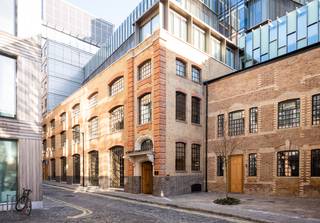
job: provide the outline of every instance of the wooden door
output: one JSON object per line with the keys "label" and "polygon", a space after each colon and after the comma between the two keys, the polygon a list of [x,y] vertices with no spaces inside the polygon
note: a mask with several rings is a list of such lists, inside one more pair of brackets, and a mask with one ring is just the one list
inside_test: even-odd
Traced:
{"label": "wooden door", "polygon": [[229,188],[230,192],[241,193],[243,192],[243,156],[241,155],[235,155],[230,157],[229,175],[230,183]]}
{"label": "wooden door", "polygon": [[142,189],[142,193],[148,194],[152,194],[153,190],[153,170],[152,163],[150,162],[146,162],[142,163],[142,176],[141,181]]}
{"label": "wooden door", "polygon": [[80,156],[79,154],[75,154],[74,156],[73,154],[73,184],[80,184]]}

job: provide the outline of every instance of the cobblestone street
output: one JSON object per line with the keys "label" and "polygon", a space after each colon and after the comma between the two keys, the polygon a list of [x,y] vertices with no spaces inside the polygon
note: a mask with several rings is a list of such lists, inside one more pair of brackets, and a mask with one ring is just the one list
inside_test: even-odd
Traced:
{"label": "cobblestone street", "polygon": [[0,222],[28,222],[32,223],[41,222],[104,222],[108,223],[115,222],[123,223],[128,222],[135,222],[139,223],[170,222],[175,223],[182,222],[187,223],[195,222],[200,223],[217,222],[221,223],[228,222],[244,222],[234,219],[211,215],[201,214],[161,207],[156,205],[144,204],[140,202],[130,201],[114,198],[109,198],[101,195],[82,193],[77,193],[58,188],[50,187],[43,185],[44,195],[44,209],[40,210],[33,210],[29,217],[20,214],[16,212],[0,212]]}

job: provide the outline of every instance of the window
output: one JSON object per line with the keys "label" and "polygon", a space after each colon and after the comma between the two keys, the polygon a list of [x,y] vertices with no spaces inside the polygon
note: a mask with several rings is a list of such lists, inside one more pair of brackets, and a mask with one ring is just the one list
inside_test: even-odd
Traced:
{"label": "window", "polygon": [[[0,30],[3,31],[7,32],[13,35],[15,34],[16,30],[15,24],[16,24],[15,0],[1,0],[0,11]],[[0,82],[1,84],[1,80]]]}
{"label": "window", "polygon": [[54,150],[55,150],[55,136],[52,136],[51,139],[51,149]]}
{"label": "window", "polygon": [[181,92],[176,92],[176,118],[177,120],[186,121],[186,94],[185,94]]}
{"label": "window", "polygon": [[97,105],[97,101],[98,93],[97,92],[93,94],[89,97],[88,101],[89,99],[89,106],[88,104],[89,108],[91,108]]}
{"label": "window", "polygon": [[184,171],[185,169],[185,150],[186,144],[181,142],[177,142],[176,145],[176,171]]}
{"label": "window", "polygon": [[252,133],[257,133],[258,129],[258,108],[256,107],[252,108],[250,108],[249,115],[250,116],[249,123],[249,132]]}
{"label": "window", "polygon": [[42,130],[43,130],[43,134],[46,135],[47,133],[47,125],[43,125]]}
{"label": "window", "polygon": [[50,126],[52,133],[55,129],[55,120],[54,119],[50,121]]}
{"label": "window", "polygon": [[220,114],[219,116],[218,114],[217,121],[217,127],[218,125],[217,132],[217,136],[219,137],[223,137],[224,135],[224,114]]}
{"label": "window", "polygon": [[203,51],[205,51],[205,31],[198,27],[199,26],[193,25],[193,43],[194,47],[195,47],[200,50]]}
{"label": "window", "polygon": [[222,156],[217,156],[217,176],[224,176],[224,157]]}
{"label": "window", "polygon": [[73,127],[73,139],[74,143],[78,144],[79,142],[80,144],[80,125],[77,125]]}
{"label": "window", "polygon": [[47,148],[47,141],[45,140],[43,140],[43,152],[46,152]]}
{"label": "window", "polygon": [[150,93],[143,96],[139,99],[139,123],[142,124],[150,123],[151,121],[151,95]]}
{"label": "window", "polygon": [[153,34],[159,27],[159,15],[157,15],[152,18],[152,19],[142,26],[140,28],[140,42],[141,42]]}
{"label": "window", "polygon": [[62,131],[60,135],[61,139],[61,147],[64,148],[65,148],[66,144],[66,133],[64,130],[63,133]]}
{"label": "window", "polygon": [[116,95],[118,93],[122,91],[123,91],[124,87],[124,79],[125,78],[122,77],[118,78],[111,83],[110,86],[110,96]]}
{"label": "window", "polygon": [[284,176],[288,177],[293,176],[299,176],[299,151],[281,151],[283,152],[278,152],[277,156],[277,160],[278,168],[277,167],[278,172],[278,176]]}
{"label": "window", "polygon": [[152,140],[148,139],[146,140],[144,140],[141,144],[141,151],[149,151],[153,150],[153,144]]}
{"label": "window", "polygon": [[245,127],[244,120],[244,112],[242,109],[241,111],[237,111],[230,113],[229,114],[229,136],[233,136],[242,135],[244,134]]}
{"label": "window", "polygon": [[311,176],[315,176],[320,177],[320,149],[315,149],[311,151]]}
{"label": "window", "polygon": [[55,163],[55,159],[54,158],[50,160],[51,162],[51,180],[56,180],[56,172]]}
{"label": "window", "polygon": [[200,171],[200,145],[196,144],[192,144],[192,149],[191,147],[192,151],[191,152],[192,154],[191,158],[192,158],[191,162],[192,166],[192,171]]}
{"label": "window", "polygon": [[80,113],[80,104],[76,104],[73,108],[72,113],[73,113],[73,117],[78,117]]}
{"label": "window", "polygon": [[315,125],[319,125],[320,123],[320,94],[316,95],[315,94],[312,98],[312,124]]}
{"label": "window", "polygon": [[220,60],[221,60],[221,42],[217,39],[211,36],[210,40],[211,38],[211,42],[212,48],[211,54],[215,59]]}
{"label": "window", "polygon": [[123,106],[119,106],[119,107],[113,109],[110,113],[110,126],[111,132],[115,132],[123,129],[124,127],[124,108]]}
{"label": "window", "polygon": [[90,139],[93,139],[98,137],[98,117],[96,117],[92,118],[89,122],[89,131]]}
{"label": "window", "polygon": [[[16,118],[16,60],[12,58],[1,55],[0,56],[0,116],[12,118]],[[1,5],[0,10],[0,15],[1,15],[3,7]],[[2,23],[1,18],[0,20],[0,24]]]}
{"label": "window", "polygon": [[66,118],[66,113],[65,112],[61,114],[60,117],[60,124],[63,125],[65,124]]}
{"label": "window", "polygon": [[249,160],[248,175],[251,176],[257,176],[257,172],[256,161],[257,154],[249,154]]}
{"label": "window", "polygon": [[142,80],[147,78],[151,76],[151,60],[149,60],[145,62],[139,66],[138,71],[138,80]]}
{"label": "window", "polygon": [[186,64],[182,61],[178,59],[176,59],[176,75],[183,77],[186,77]]}
{"label": "window", "polygon": [[201,73],[200,69],[199,69],[196,67],[192,66],[192,81],[197,82],[195,83],[200,83],[201,79]]}
{"label": "window", "polygon": [[280,102],[278,106],[278,127],[279,129],[286,128],[299,127],[300,125],[300,99],[292,99],[294,100],[283,101],[285,102]]}
{"label": "window", "polygon": [[234,66],[234,53],[232,49],[228,47],[226,49],[226,64],[233,68]]}
{"label": "window", "polygon": [[185,18],[171,10],[170,13],[170,33],[174,35],[179,38],[180,38],[185,41],[187,41],[187,21]]}
{"label": "window", "polygon": [[61,181],[66,182],[67,180],[67,173],[66,164],[67,166],[66,161],[66,157],[62,157],[60,158],[61,160]]}
{"label": "window", "polygon": [[200,99],[196,97],[192,97],[192,113],[191,111],[192,115],[192,123],[199,124],[200,124]]}

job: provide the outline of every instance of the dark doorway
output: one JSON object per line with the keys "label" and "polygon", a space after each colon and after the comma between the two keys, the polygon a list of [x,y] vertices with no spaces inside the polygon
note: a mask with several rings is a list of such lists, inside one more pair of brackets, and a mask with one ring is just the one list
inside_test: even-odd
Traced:
{"label": "dark doorway", "polygon": [[89,169],[89,182],[91,186],[98,186],[99,184],[99,162],[98,151],[93,151],[89,153],[90,162]]}
{"label": "dark doorway", "polygon": [[80,184],[80,156],[79,154],[75,154],[74,156],[73,154],[73,184]]}
{"label": "dark doorway", "polygon": [[61,157],[61,181],[65,182],[67,181],[67,177],[66,162],[66,157]]}
{"label": "dark doorway", "polygon": [[56,180],[56,176],[55,163],[55,159],[51,159],[50,162],[51,160],[51,180]]}
{"label": "dark doorway", "polygon": [[124,155],[124,151],[123,147],[119,146],[118,146],[111,149],[111,162],[112,170],[111,183],[111,187],[117,188],[121,188],[124,187],[124,161],[123,157]]}
{"label": "dark doorway", "polygon": [[142,193],[148,194],[152,194],[153,190],[153,167],[151,162],[146,162],[142,163],[142,174],[141,181]]}

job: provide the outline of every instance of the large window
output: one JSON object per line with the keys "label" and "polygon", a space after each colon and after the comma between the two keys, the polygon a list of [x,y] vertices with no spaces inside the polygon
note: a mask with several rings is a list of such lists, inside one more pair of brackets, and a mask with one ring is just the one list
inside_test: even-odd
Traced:
{"label": "large window", "polygon": [[316,95],[315,94],[312,98],[312,124],[315,125],[319,125],[320,123],[320,94]]}
{"label": "large window", "polygon": [[176,13],[171,10],[170,13],[170,33],[171,33],[176,36],[180,38],[185,41],[187,41],[187,20],[183,17],[180,15]]}
{"label": "large window", "polygon": [[66,165],[67,167],[67,161],[66,157],[62,157],[60,158],[61,164],[61,181],[66,182],[67,180],[67,170]]}
{"label": "large window", "polygon": [[[1,55],[0,56],[0,116],[15,118],[16,116],[16,60],[12,58]],[[2,28],[1,25],[2,20],[1,15],[3,7],[0,7],[0,29]],[[6,3],[7,0],[5,0]],[[0,5],[2,5],[1,2]]]}
{"label": "large window", "polygon": [[220,114],[219,116],[218,114],[217,121],[217,127],[218,125],[217,130],[217,136],[219,137],[223,137],[224,135],[224,114]]}
{"label": "large window", "polygon": [[221,42],[217,39],[211,36],[211,47],[212,45],[211,50],[211,54],[215,59],[220,60],[221,60]]}
{"label": "large window", "polygon": [[224,157],[222,156],[217,156],[217,176],[224,176]]}
{"label": "large window", "polygon": [[66,133],[64,130],[63,133],[62,131],[60,135],[61,139],[61,148],[65,148],[66,144]]}
{"label": "large window", "polygon": [[55,130],[55,119],[54,119],[50,121],[50,127],[52,132],[56,131]]}
{"label": "large window", "polygon": [[80,113],[80,104],[75,104],[77,105],[74,105],[72,109],[73,109],[72,112],[74,118],[78,117]]}
{"label": "large window", "polygon": [[98,137],[98,117],[96,117],[92,118],[89,122],[89,131],[90,139],[93,139]]}
{"label": "large window", "polygon": [[124,127],[124,107],[122,106],[121,106],[114,108],[110,113],[110,126],[111,132],[115,132],[123,129]]}
{"label": "large window", "polygon": [[200,145],[196,144],[192,144],[191,153],[191,165],[192,171],[200,171]]}
{"label": "large window", "polygon": [[248,175],[251,176],[257,176],[257,165],[256,167],[257,159],[257,154],[253,153],[255,154],[249,154],[249,160]]}
{"label": "large window", "polygon": [[201,79],[201,70],[198,68],[194,66],[192,66],[192,81],[197,82],[195,83],[200,83]]}
{"label": "large window", "polygon": [[176,75],[183,77],[186,77],[186,63],[181,60],[177,59],[176,60]]}
{"label": "large window", "polygon": [[320,149],[316,149],[311,151],[311,176],[313,176],[320,177]]}
{"label": "large window", "polygon": [[202,51],[205,51],[205,31],[198,27],[199,26],[193,25],[193,45],[198,49]]}
{"label": "large window", "polygon": [[237,111],[229,113],[229,136],[233,136],[242,135],[244,134],[245,127],[244,120],[244,112],[242,109],[241,111]]}
{"label": "large window", "polygon": [[15,26],[16,22],[15,9],[15,0],[1,0],[0,5],[0,30],[3,31],[7,32],[13,35],[15,34]]}
{"label": "large window", "polygon": [[196,97],[192,97],[192,109],[191,114],[192,118],[191,119],[192,123],[199,124],[200,124],[200,108],[201,104],[200,101],[201,101],[200,99]]}
{"label": "large window", "polygon": [[7,196],[14,198],[15,198],[16,193],[17,189],[17,142],[12,140],[6,140],[0,139],[0,196],[0,203],[3,203],[7,201]]}
{"label": "large window", "polygon": [[143,96],[139,99],[139,123],[142,124],[150,123],[151,121],[151,106],[152,102],[151,101],[151,95],[150,93]]}
{"label": "large window", "polygon": [[80,143],[80,125],[75,125],[77,126],[74,126],[72,130],[73,134],[73,139],[74,143]]}
{"label": "large window", "polygon": [[186,144],[181,142],[177,142],[176,145],[176,171],[184,171],[185,169],[185,152]]}
{"label": "large window", "polygon": [[151,60],[148,60],[146,61],[142,64],[139,66],[138,71],[138,80],[142,80],[147,78],[151,76]]}
{"label": "large window", "polygon": [[285,102],[280,102],[278,106],[278,127],[279,129],[286,128],[299,127],[300,125],[300,99],[292,99],[294,100],[283,101]]}
{"label": "large window", "polygon": [[64,111],[60,116],[60,124],[63,126],[65,124],[66,120],[66,114]]}
{"label": "large window", "polygon": [[89,102],[88,106],[90,107],[88,108],[91,108],[97,105],[97,101],[98,93],[96,93],[98,92],[94,93],[88,98]]}
{"label": "large window", "polygon": [[55,149],[55,136],[52,136],[51,139],[51,148],[53,152]]}
{"label": "large window", "polygon": [[124,79],[125,78],[121,77],[119,78],[118,78],[111,83],[110,86],[110,96],[112,96],[122,91],[123,91],[124,85]]}
{"label": "large window", "polygon": [[258,108],[256,107],[252,108],[250,108],[249,113],[249,132],[252,133],[257,133],[258,129]]}
{"label": "large window", "polygon": [[140,42],[144,40],[148,37],[152,35],[159,27],[159,15],[156,15],[149,21],[142,26],[140,28]]}
{"label": "large window", "polygon": [[177,120],[186,121],[186,94],[185,94],[181,92],[176,92],[176,118]]}
{"label": "large window", "polygon": [[282,151],[277,153],[277,162],[278,166],[277,168],[278,176],[288,176],[286,177],[295,176],[299,176],[299,151]]}
{"label": "large window", "polygon": [[153,149],[153,144],[152,140],[148,139],[144,140],[141,144],[141,148],[140,146],[141,151],[152,151]]}

